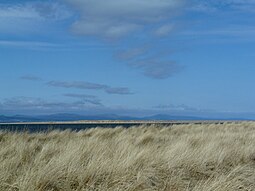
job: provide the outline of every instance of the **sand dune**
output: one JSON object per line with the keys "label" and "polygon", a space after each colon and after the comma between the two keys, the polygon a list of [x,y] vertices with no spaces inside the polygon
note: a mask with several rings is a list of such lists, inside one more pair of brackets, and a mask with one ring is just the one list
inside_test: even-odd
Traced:
{"label": "sand dune", "polygon": [[73,190],[84,191],[100,190],[105,191],[126,190],[131,191],[146,190],[185,191],[190,190],[212,191],[255,190],[255,123],[250,122],[242,123],[210,124],[197,125],[193,124],[187,125],[175,125],[170,127],[157,125],[142,126],[125,129],[120,127],[114,129],[98,128],[75,132],[67,131],[53,131],[46,133],[37,133],[31,134],[0,131],[0,190],[39,191],[69,191]]}

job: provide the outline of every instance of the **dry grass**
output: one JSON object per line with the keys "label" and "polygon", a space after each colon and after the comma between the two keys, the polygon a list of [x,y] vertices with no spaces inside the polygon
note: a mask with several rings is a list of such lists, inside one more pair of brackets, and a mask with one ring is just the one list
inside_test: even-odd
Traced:
{"label": "dry grass", "polygon": [[143,126],[126,129],[122,128],[110,129],[97,128],[78,132],[64,131],[54,131],[46,133],[38,133],[32,134],[24,133],[0,132],[0,191],[70,191],[119,190],[136,191],[141,190],[190,191],[188,190],[198,191],[255,190],[255,123],[246,122],[238,124],[210,125],[182,125],[170,127],[148,126]]}

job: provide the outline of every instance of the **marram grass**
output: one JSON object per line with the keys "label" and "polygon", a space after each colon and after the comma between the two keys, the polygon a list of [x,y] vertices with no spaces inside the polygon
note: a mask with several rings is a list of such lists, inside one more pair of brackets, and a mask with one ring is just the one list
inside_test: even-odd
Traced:
{"label": "marram grass", "polygon": [[217,125],[181,125],[169,127],[149,126],[132,127],[127,129],[119,127],[114,129],[100,128],[90,129],[78,132],[64,131],[53,131],[46,133],[24,133],[0,131],[0,191],[70,191],[74,190],[81,191],[154,191],[231,191],[240,190],[251,191],[255,190],[255,123],[249,122]]}

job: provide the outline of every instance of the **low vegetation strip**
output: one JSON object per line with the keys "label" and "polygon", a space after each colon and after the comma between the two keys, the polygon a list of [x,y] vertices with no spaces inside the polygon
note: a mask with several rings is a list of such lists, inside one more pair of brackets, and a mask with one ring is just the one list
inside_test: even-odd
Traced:
{"label": "low vegetation strip", "polygon": [[174,125],[170,127],[159,125],[145,125],[128,128],[97,128],[74,132],[70,130],[39,133],[16,132],[0,131],[0,190],[7,191],[112,191],[137,191],[141,190],[154,191],[214,191],[255,190],[255,122],[245,122],[243,123],[209,124],[197,125],[193,124],[187,125]]}

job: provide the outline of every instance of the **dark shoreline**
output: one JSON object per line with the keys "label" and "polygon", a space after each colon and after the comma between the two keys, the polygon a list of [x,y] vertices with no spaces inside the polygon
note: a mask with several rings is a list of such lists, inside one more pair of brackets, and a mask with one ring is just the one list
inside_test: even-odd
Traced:
{"label": "dark shoreline", "polygon": [[161,125],[166,126],[194,124],[216,124],[231,123],[236,122],[234,123],[238,123],[241,121],[83,121],[73,121],[69,122],[30,122],[8,123],[0,123],[0,130],[15,131],[19,132],[23,131],[34,132],[44,132],[52,130],[65,130],[69,129],[73,131],[78,131],[90,128],[94,128],[98,127],[105,128],[111,128],[122,127],[127,128],[135,126],[146,125]]}

